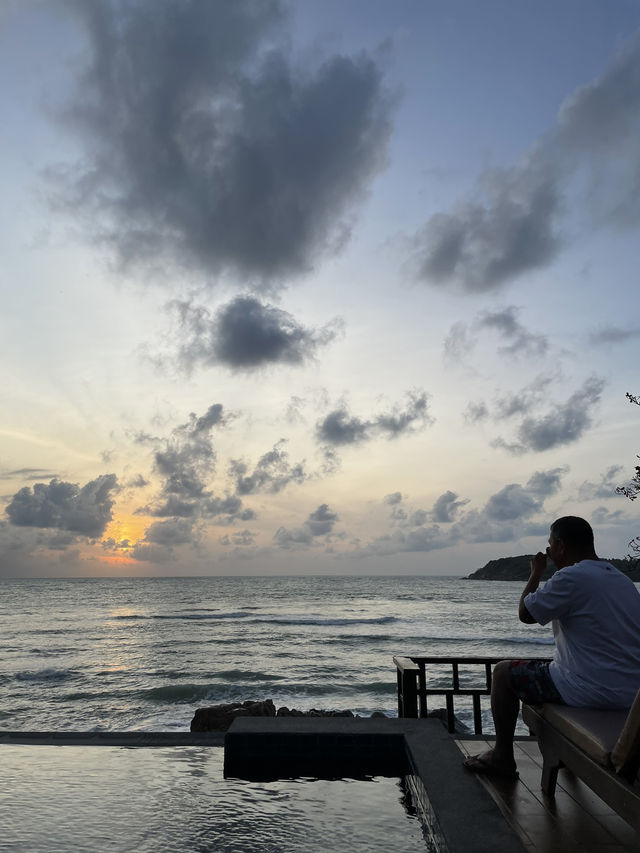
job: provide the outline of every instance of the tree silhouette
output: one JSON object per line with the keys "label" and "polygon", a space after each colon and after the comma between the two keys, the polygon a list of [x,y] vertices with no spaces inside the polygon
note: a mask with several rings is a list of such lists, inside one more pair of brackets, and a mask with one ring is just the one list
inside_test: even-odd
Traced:
{"label": "tree silhouette", "polygon": [[[632,501],[636,499],[640,493],[640,465],[635,467],[635,473],[627,485],[617,487],[616,492],[623,495]],[[640,556],[640,535],[631,540],[628,545],[631,550],[635,555]],[[640,406],[640,397],[631,394],[627,392],[626,397],[632,403]],[[640,459],[640,455],[636,458]]]}

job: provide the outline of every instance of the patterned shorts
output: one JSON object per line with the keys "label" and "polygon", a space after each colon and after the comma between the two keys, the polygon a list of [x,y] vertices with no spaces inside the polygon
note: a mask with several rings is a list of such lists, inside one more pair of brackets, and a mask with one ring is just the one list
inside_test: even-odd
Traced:
{"label": "patterned shorts", "polygon": [[532,660],[510,660],[509,665],[509,676],[512,687],[520,699],[529,704],[538,705],[547,702],[561,704],[565,704],[554,684],[549,671],[549,663]]}

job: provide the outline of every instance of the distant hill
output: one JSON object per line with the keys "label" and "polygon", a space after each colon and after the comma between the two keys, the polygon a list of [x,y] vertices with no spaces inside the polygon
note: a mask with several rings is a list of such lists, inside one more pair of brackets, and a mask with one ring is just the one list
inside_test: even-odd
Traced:
{"label": "distant hill", "polygon": [[[527,581],[530,574],[530,561],[533,555],[522,555],[520,556],[508,557],[491,560],[484,566],[471,573],[466,579],[480,580]],[[640,582],[640,562],[628,559],[606,558],[611,564],[625,573],[635,582]],[[543,580],[548,579],[556,570],[555,566],[549,561]]]}

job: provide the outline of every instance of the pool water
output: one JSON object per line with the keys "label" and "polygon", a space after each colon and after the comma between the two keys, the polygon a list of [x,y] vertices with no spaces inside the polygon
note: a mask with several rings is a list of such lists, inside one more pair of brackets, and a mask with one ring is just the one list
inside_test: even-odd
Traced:
{"label": "pool water", "polygon": [[400,779],[377,777],[367,780],[290,780],[262,783],[223,778],[223,749],[208,747],[127,748],[121,747],[2,745],[0,749],[0,850],[34,853],[68,853],[72,851],[124,851],[175,853],[214,851],[222,853],[291,853],[295,851],[323,851],[357,853],[426,851],[421,822],[402,806],[404,795]]}

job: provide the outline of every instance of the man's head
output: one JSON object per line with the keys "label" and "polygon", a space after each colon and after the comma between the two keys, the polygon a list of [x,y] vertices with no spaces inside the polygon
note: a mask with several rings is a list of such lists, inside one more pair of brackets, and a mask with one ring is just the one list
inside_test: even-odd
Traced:
{"label": "man's head", "polygon": [[563,568],[585,559],[597,559],[595,552],[593,531],[590,525],[585,519],[574,516],[566,516],[555,520],[550,526],[549,546],[546,553],[558,568]]}

